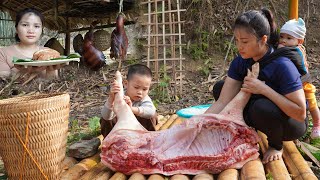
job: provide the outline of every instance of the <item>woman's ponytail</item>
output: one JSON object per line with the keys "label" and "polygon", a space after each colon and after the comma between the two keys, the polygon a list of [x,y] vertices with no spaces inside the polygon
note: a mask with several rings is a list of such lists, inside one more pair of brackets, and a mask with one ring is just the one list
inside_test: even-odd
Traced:
{"label": "woman's ponytail", "polygon": [[270,27],[270,35],[268,40],[268,44],[274,46],[274,47],[277,46],[279,37],[279,34],[277,30],[277,26],[274,20],[274,19],[273,15],[269,9],[265,8],[264,7],[261,11],[262,13],[267,19],[269,23]]}

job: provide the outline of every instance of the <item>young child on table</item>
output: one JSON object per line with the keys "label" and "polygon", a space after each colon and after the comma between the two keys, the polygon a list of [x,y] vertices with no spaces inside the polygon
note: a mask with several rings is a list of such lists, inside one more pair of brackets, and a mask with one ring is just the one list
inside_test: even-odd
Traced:
{"label": "young child on table", "polygon": [[311,138],[320,138],[320,114],[315,94],[316,89],[314,85],[311,84],[309,71],[308,70],[308,65],[306,56],[306,52],[304,46],[302,45],[304,41],[306,30],[305,24],[302,18],[298,18],[298,20],[294,19],[288,21],[281,27],[280,32],[280,36],[278,48],[285,47],[296,47],[298,52],[302,56],[302,60],[297,68],[301,74],[301,81],[303,82],[303,86],[306,98],[308,102],[308,106],[312,119],[313,125],[311,133]]}
{"label": "young child on table", "polygon": [[[125,100],[138,120],[146,129],[150,131],[154,131],[157,123],[157,116],[156,109],[151,99],[148,95],[151,84],[152,78],[152,73],[150,69],[146,66],[141,64],[134,64],[129,67],[126,81],[124,81],[125,95]],[[113,103],[115,94],[119,92],[120,88],[118,83],[115,81],[113,81],[109,96],[101,111],[102,117],[100,121],[101,127],[101,134],[105,137],[108,135],[117,121],[116,117],[113,111]]]}

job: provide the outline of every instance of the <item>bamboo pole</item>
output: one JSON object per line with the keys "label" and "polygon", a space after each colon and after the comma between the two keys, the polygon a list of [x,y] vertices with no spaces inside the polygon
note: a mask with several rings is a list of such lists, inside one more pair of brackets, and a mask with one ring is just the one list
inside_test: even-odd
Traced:
{"label": "bamboo pole", "polygon": [[313,172],[310,168],[307,163],[298,150],[295,145],[292,141],[287,141],[289,142],[284,142],[284,150],[283,157],[285,161],[289,171],[292,176],[293,179],[301,179],[306,180],[306,179],[310,180],[317,179],[317,178]]}
{"label": "bamboo pole", "polygon": [[[167,10],[169,11],[164,11],[164,13],[171,13],[180,12],[184,12],[187,10],[185,9],[179,9],[175,10],[169,10],[171,11]],[[150,13],[152,15],[156,15],[161,13],[163,12],[159,12],[158,11]],[[143,15],[148,15],[148,13],[147,13]]]}
{"label": "bamboo pole", "polygon": [[180,124],[184,121],[184,119],[180,117],[178,117],[170,124],[169,128],[170,128],[175,125]]}
{"label": "bamboo pole", "polygon": [[225,170],[219,174],[218,179],[219,180],[238,180],[239,178],[239,174],[237,170],[235,169],[227,169]]}
{"label": "bamboo pole", "polygon": [[173,175],[171,178],[170,176],[170,180],[190,180],[190,179],[187,175],[179,174],[175,174],[177,175]]}
{"label": "bamboo pole", "polygon": [[192,180],[213,180],[214,179],[212,174],[204,173],[203,174],[199,174],[195,176]]}
{"label": "bamboo pole", "polygon": [[61,176],[61,180],[77,180],[84,174],[89,170],[95,166],[99,161],[100,163],[100,150],[99,152],[94,155],[94,156],[84,159],[77,164],[73,166],[67,171],[63,172]]}
{"label": "bamboo pole", "polygon": [[147,179],[150,180],[165,180],[165,177],[162,175],[158,174],[154,174],[152,175]]}
{"label": "bamboo pole", "polygon": [[95,178],[98,174],[102,172],[105,172],[112,171],[110,170],[101,162],[100,162],[91,169],[88,171],[82,176],[81,176],[80,180],[90,180]]}
{"label": "bamboo pole", "polygon": [[[179,33],[181,34],[177,33],[167,33],[169,34],[165,34],[165,36],[177,36],[181,35],[181,36],[186,34],[184,33]],[[159,34],[157,31],[155,34],[150,34],[151,36],[158,37],[163,36],[163,34]],[[149,35],[144,35],[142,36],[146,37]],[[180,44],[182,44],[181,41]]]}
{"label": "bamboo pole", "polygon": [[146,177],[140,173],[136,173],[132,174],[128,180],[146,180]]}
{"label": "bamboo pole", "polygon": [[151,59],[150,55],[151,49],[150,50],[151,38],[151,13],[150,15],[151,9],[151,3],[148,3],[148,13],[149,11],[148,16],[148,33],[147,37],[148,41],[147,56],[147,61],[148,59],[147,64],[147,65],[150,69],[150,63],[149,59]]}
{"label": "bamboo pole", "polygon": [[164,126],[161,126],[159,130],[163,130],[169,128],[169,127],[178,116],[177,114],[173,114],[163,125]]}
{"label": "bamboo pole", "polygon": [[298,19],[298,0],[289,0],[289,19]]}
{"label": "bamboo pole", "polygon": [[[154,59],[158,59],[159,57],[158,45],[159,41],[159,36],[162,36],[162,34],[159,34],[158,16],[158,4],[157,0],[154,0],[154,13],[150,12],[149,12],[154,18],[154,24],[155,22],[154,30],[155,34],[152,34],[150,35],[154,37],[154,45],[155,43],[154,52]],[[155,68],[155,75],[157,80],[159,81],[160,76],[159,73],[159,64],[158,60],[154,62]]]}
{"label": "bamboo pole", "polygon": [[[181,96],[182,92],[182,72],[180,71],[184,70],[182,68],[183,66],[181,58],[182,60],[182,48],[183,47],[179,46],[179,59],[180,57],[179,63],[180,69],[179,67],[180,73],[180,81],[179,79],[180,83],[179,82],[180,86],[180,90],[179,93]],[[177,2],[177,14],[178,18],[177,21],[181,21],[180,11],[185,11],[185,9],[180,9],[180,5],[179,0],[175,1]],[[186,33],[184,33],[180,32],[182,31],[181,28],[181,24],[178,24],[178,30],[179,38],[179,42],[177,43],[182,44],[182,37],[180,37]]]}
{"label": "bamboo pole", "polygon": [[[178,24],[180,23],[181,24],[185,23],[185,21],[176,21],[172,22],[168,21],[170,22],[158,23],[160,25],[166,24],[164,25]],[[149,23],[151,24],[147,23],[140,23],[143,25],[153,25],[156,23]],[[170,4],[169,5],[170,7]]]}
{"label": "bamboo pole", "polygon": [[[277,160],[269,162],[270,163],[265,164],[265,169],[266,173],[271,175],[273,179],[282,180],[284,180],[291,179],[291,178],[283,160],[281,159],[282,160]],[[268,148],[268,144],[266,135],[263,133],[259,131],[258,132],[258,133],[261,138],[261,142],[260,140],[259,144],[263,154],[264,153],[266,152]]]}
{"label": "bamboo pole", "polygon": [[116,172],[110,179],[111,180],[126,180],[127,179],[126,175],[120,172]]}
{"label": "bamboo pole", "polygon": [[76,158],[66,156],[63,161],[61,165],[62,170],[66,171],[67,170],[73,166],[77,163],[79,162],[75,159]]}
{"label": "bamboo pole", "polygon": [[112,172],[110,171],[103,171],[101,172],[94,177],[94,180],[109,180],[110,176],[111,178]]}
{"label": "bamboo pole", "polygon": [[[158,24],[160,25],[162,24],[162,44],[166,44],[166,38],[165,33],[166,35],[165,19],[165,1],[162,1],[162,21],[163,22]],[[163,52],[163,59],[164,59],[163,61],[164,75],[167,75],[167,71],[166,68],[167,70],[166,59],[166,46],[162,46]],[[157,45],[160,47],[160,46],[159,42]]]}
{"label": "bamboo pole", "polygon": [[241,179],[246,180],[256,179],[259,180],[264,180],[266,179],[265,174],[264,168],[262,163],[260,159],[256,159],[258,160],[253,160],[248,162],[242,167],[241,172]]}
{"label": "bamboo pole", "polygon": [[155,130],[157,131],[162,127],[160,126],[164,126],[162,125],[169,119],[167,117],[163,117],[161,121],[160,120],[156,126],[155,125]]}

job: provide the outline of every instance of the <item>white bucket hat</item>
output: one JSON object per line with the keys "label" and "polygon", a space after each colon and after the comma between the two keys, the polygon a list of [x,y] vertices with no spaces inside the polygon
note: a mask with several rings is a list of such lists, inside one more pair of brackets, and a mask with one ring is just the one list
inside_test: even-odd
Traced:
{"label": "white bucket hat", "polygon": [[280,33],[285,33],[290,35],[298,39],[303,39],[305,38],[306,30],[305,23],[303,19],[302,18],[298,18],[298,20],[294,19],[287,21],[282,27],[281,26]]}

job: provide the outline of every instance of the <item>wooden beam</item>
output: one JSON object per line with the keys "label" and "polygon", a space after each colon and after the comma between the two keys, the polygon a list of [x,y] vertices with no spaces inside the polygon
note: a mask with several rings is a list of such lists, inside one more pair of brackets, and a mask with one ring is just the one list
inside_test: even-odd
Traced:
{"label": "wooden beam", "polygon": [[70,39],[71,37],[69,29],[70,29],[69,17],[66,17],[66,29],[65,44],[65,55],[69,55],[70,53]]}
{"label": "wooden beam", "polygon": [[[96,26],[95,29],[100,29],[114,27],[116,26],[116,23],[112,23],[113,24],[102,25],[100,26]],[[91,29],[90,28],[90,27],[86,27],[82,28],[72,29],[68,30],[68,32],[86,31]],[[126,25],[134,24],[137,22],[133,21],[127,21],[123,24]],[[57,33],[66,33],[67,31],[60,31]]]}

